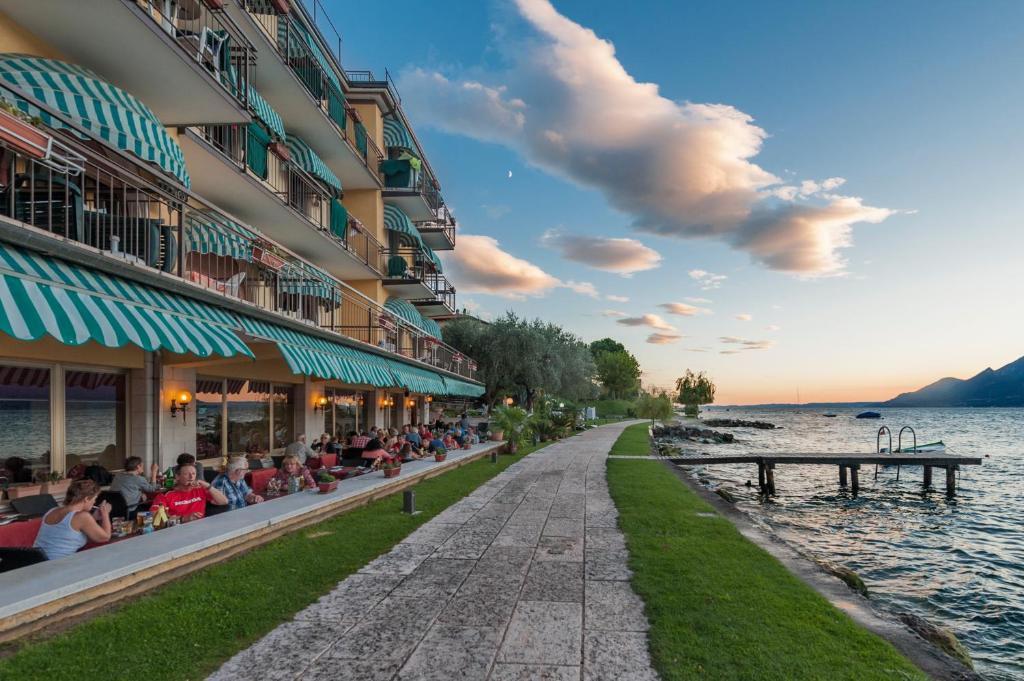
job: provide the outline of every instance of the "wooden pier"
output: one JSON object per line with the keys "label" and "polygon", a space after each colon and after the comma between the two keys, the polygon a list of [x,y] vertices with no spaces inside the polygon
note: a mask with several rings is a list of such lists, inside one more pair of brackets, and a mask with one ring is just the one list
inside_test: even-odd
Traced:
{"label": "wooden pier", "polygon": [[926,488],[932,486],[932,468],[946,469],[946,494],[953,497],[956,493],[956,470],[963,465],[981,465],[981,457],[970,457],[934,452],[921,453],[872,454],[850,453],[794,453],[690,455],[669,457],[670,462],[681,465],[733,464],[748,463],[757,464],[759,487],[764,494],[775,494],[775,466],[782,464],[807,465],[833,465],[839,468],[839,486],[849,486],[855,494],[859,489],[861,465],[880,465],[923,466],[923,483]]}

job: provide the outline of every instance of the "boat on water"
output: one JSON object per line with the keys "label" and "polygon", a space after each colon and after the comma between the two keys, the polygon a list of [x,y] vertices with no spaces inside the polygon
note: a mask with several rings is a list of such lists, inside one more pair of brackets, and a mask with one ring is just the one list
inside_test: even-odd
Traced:
{"label": "boat on water", "polygon": [[[943,441],[939,441],[915,446],[910,446],[902,448],[897,447],[892,453],[919,453],[940,452],[944,452],[946,447]],[[881,448],[880,453],[890,453],[888,448]]]}
{"label": "boat on water", "polygon": [[878,419],[882,417],[879,412],[870,411],[866,411],[859,414],[857,414],[855,418],[860,419]]}

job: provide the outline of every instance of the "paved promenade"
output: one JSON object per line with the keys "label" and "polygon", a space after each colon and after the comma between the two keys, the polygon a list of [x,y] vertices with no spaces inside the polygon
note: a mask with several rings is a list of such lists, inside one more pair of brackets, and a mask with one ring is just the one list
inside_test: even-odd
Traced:
{"label": "paved promenade", "polygon": [[656,680],[647,652],[647,623],[641,599],[630,589],[627,554],[605,478],[605,457],[626,424],[613,424],[555,443],[523,459],[418,529],[400,544],[336,586],[334,590],[228,662],[210,680],[432,680],[473,679],[497,681]]}

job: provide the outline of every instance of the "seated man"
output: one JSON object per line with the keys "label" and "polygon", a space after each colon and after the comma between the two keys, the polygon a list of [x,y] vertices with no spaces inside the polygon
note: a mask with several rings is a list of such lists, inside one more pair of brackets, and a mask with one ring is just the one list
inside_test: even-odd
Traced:
{"label": "seated man", "polygon": [[248,459],[244,456],[234,456],[229,459],[226,471],[215,478],[212,484],[213,488],[220,491],[226,496],[230,510],[243,509],[246,505],[259,503],[263,501],[262,497],[254,493],[245,481],[245,476],[249,468]]}
{"label": "seated man", "polygon": [[143,474],[144,470],[143,461],[140,457],[132,456],[126,459],[124,465],[124,471],[117,473],[114,477],[109,491],[121,493],[125,500],[129,512],[135,511],[137,507],[143,498],[143,494],[153,494],[158,490],[156,479],[159,469],[156,463],[151,464],[150,474],[148,480]]}
{"label": "seated man", "polygon": [[430,441],[427,449],[430,453],[434,453],[440,450],[447,450],[442,439],[441,433],[434,433]]}
{"label": "seated man", "polygon": [[476,427],[470,425],[469,429],[468,444],[469,446],[480,444],[480,437],[477,432]]}
{"label": "seated man", "polygon": [[422,445],[422,439],[420,435],[413,426],[405,425],[403,429],[406,442],[410,443],[414,449],[420,449]]}
{"label": "seated man", "polygon": [[151,509],[162,505],[166,508],[169,515],[181,517],[185,521],[195,520],[204,517],[206,502],[221,506],[228,504],[228,498],[219,490],[212,488],[210,484],[196,478],[196,465],[188,462],[175,467],[175,485],[171,490],[157,495],[152,504]]}
{"label": "seated man", "polygon": [[284,451],[284,455],[296,456],[303,465],[307,459],[315,453],[310,449],[306,443],[306,438],[305,434],[300,434],[295,441],[287,446]]}

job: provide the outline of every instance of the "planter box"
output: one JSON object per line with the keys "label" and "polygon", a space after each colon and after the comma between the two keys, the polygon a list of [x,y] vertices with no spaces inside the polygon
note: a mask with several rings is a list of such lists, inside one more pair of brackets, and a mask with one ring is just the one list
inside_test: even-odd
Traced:
{"label": "planter box", "polygon": [[52,145],[52,138],[31,124],[6,111],[0,110],[0,139],[27,155],[37,159],[43,159],[49,156]]}
{"label": "planter box", "polygon": [[290,151],[284,143],[280,142],[274,142],[268,145],[268,150],[283,161],[290,161]]}
{"label": "planter box", "polygon": [[441,462],[445,461],[446,457],[446,454],[435,454],[434,457],[436,462]]}
{"label": "planter box", "polygon": [[36,495],[41,493],[41,484],[37,483],[26,483],[24,484],[11,485],[6,491],[8,499],[13,499]]}
{"label": "planter box", "polygon": [[63,479],[56,482],[46,482],[42,483],[40,493],[53,495],[52,496],[61,504],[65,495],[72,481],[69,479]]}
{"label": "planter box", "polygon": [[394,468],[389,468],[383,469],[384,477],[387,478],[393,478],[398,476],[402,470],[399,466]]}
{"label": "planter box", "polygon": [[338,486],[338,481],[337,480],[330,482],[322,482],[318,483],[318,488],[320,493],[324,494],[332,492],[336,490]]}
{"label": "planter box", "polygon": [[491,432],[490,437],[491,441],[500,441],[504,440],[504,434],[502,430],[496,430]]}

